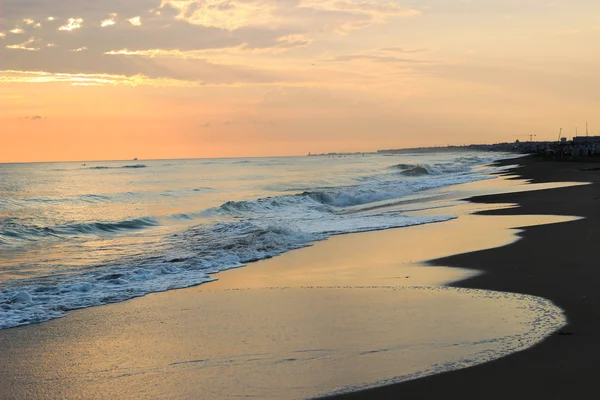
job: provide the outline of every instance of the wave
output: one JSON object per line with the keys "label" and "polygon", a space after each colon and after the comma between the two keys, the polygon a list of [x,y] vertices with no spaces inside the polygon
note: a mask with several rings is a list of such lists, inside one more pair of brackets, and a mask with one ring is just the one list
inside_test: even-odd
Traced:
{"label": "wave", "polygon": [[59,226],[55,230],[61,234],[91,234],[114,233],[121,231],[134,230],[138,230],[159,225],[159,222],[154,217],[144,217],[146,218],[141,218],[111,222],[97,222]]}
{"label": "wave", "polygon": [[240,267],[249,262],[270,258],[291,250],[309,246],[312,242],[325,239],[335,234],[366,231],[443,221],[454,217],[406,217],[396,213],[383,213],[369,218],[361,218],[332,220],[326,231],[284,227],[280,224],[260,224],[255,221],[227,222],[189,228],[167,238],[167,251],[163,254],[148,254],[145,258],[133,257],[122,259],[118,265],[99,267],[83,274],[8,282],[10,286],[0,290],[0,329],[8,328],[46,321],[64,316],[67,311],[118,302],[145,295],[149,293],[193,286],[214,280],[210,275],[220,271]]}
{"label": "wave", "polygon": [[400,164],[392,165],[392,166],[388,168],[391,168],[403,170],[409,170],[414,168],[418,166],[419,165],[413,164],[402,164],[402,163]]}
{"label": "wave", "polygon": [[415,166],[414,168],[408,169],[402,171],[402,175],[409,176],[419,176],[430,175],[431,173],[426,167],[420,166]]}
{"label": "wave", "polygon": [[87,167],[86,169],[98,170],[115,169],[134,169],[147,168],[147,166],[143,164],[136,164],[134,165],[114,166],[95,166]]}
{"label": "wave", "polygon": [[8,218],[2,221],[2,225],[0,228],[0,243],[7,245],[11,244],[17,246],[26,242],[35,242],[44,239],[50,238],[59,239],[71,236],[84,235],[98,235],[115,234],[121,232],[139,230],[160,225],[157,219],[152,217],[141,218],[110,222],[96,222],[65,224],[53,226],[41,226],[24,223],[16,218]]}
{"label": "wave", "polygon": [[306,191],[299,194],[268,197],[250,201],[232,201],[224,203],[216,210],[209,210],[229,213],[238,217],[249,216],[257,214],[269,214],[283,211],[286,207],[292,212],[324,212],[336,213],[347,207],[361,206],[393,199],[426,190],[453,185],[491,178],[487,176],[463,175],[447,176],[431,177],[427,179],[413,180],[379,181],[371,183],[353,186],[349,186],[312,191]]}
{"label": "wave", "polygon": [[394,170],[400,170],[400,175],[411,177],[416,177],[428,175],[433,175],[454,174],[464,172],[469,172],[472,166],[472,165],[481,163],[481,158],[457,158],[454,162],[446,163],[422,164],[397,164],[389,167]]}
{"label": "wave", "polygon": [[104,195],[94,194],[88,194],[80,196],[80,199],[86,202],[94,203],[105,202],[109,201],[112,199],[109,197]]}
{"label": "wave", "polygon": [[185,213],[181,213],[172,215],[171,214],[171,218],[178,220],[191,220],[195,219],[191,216]]}
{"label": "wave", "polygon": [[[122,301],[154,292],[191,286],[213,280],[210,275],[217,272],[242,266],[246,263],[276,256],[290,250],[301,248],[334,235],[385,229],[444,221],[455,216],[407,216],[398,210],[382,207],[407,196],[419,196],[420,191],[491,178],[472,172],[469,165],[481,163],[481,159],[465,159],[446,163],[418,164],[400,164],[379,170],[379,174],[362,180],[357,185],[313,187],[307,190],[250,200],[223,202],[220,206],[197,212],[179,212],[161,221],[167,224],[172,223],[168,231],[152,237],[153,245],[130,252],[119,251],[117,255],[101,265],[86,265],[80,269],[69,267],[67,274],[59,268],[48,275],[4,282],[0,290],[0,329],[40,322],[63,316],[69,310]],[[25,241],[37,241],[43,238],[66,240],[87,235],[110,235],[146,229],[161,224],[154,216],[116,221],[97,221],[47,226],[30,225],[16,218],[4,218],[0,227],[0,246],[21,245]],[[184,222],[192,220],[204,222],[196,227]],[[87,200],[95,202],[107,201],[94,195]],[[210,188],[197,187],[189,190],[211,191]],[[410,171],[415,175],[398,175]]]}
{"label": "wave", "polygon": [[147,166],[143,164],[137,164],[135,165],[127,165],[120,167],[123,168],[134,169],[143,168],[147,168]]}

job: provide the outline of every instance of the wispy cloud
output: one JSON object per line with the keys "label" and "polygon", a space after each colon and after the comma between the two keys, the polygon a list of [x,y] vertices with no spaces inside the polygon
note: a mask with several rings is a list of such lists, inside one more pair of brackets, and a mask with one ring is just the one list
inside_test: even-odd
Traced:
{"label": "wispy cloud", "polygon": [[25,42],[17,44],[11,45],[7,45],[6,48],[9,49],[18,50],[35,51],[39,51],[40,49],[36,47],[31,47],[30,45],[36,42],[35,38],[31,37],[30,39]]}
{"label": "wispy cloud", "polygon": [[83,19],[81,18],[69,18],[67,24],[63,25],[58,28],[59,31],[71,31],[82,28],[83,23]]}
{"label": "wispy cloud", "polygon": [[420,14],[418,10],[401,6],[391,1],[333,0],[307,0],[287,1],[265,0],[163,0],[161,7],[169,6],[179,11],[177,18],[192,24],[218,28],[232,31],[244,27],[269,26],[274,27],[286,25],[303,26],[311,30],[332,31],[342,32],[363,28],[376,23],[381,23],[394,16],[412,16]]}
{"label": "wispy cloud", "polygon": [[35,28],[39,28],[41,27],[41,23],[35,21],[35,20],[28,18],[26,18],[22,20],[26,25],[31,26],[32,26]]}
{"label": "wispy cloud", "polygon": [[[102,73],[129,76],[140,75],[195,81],[225,82],[274,81],[258,71],[267,71],[273,68],[275,56],[285,54],[290,62],[295,62],[292,57],[305,57],[315,42],[388,21],[392,18],[416,16],[420,11],[389,1],[344,0],[105,0],[99,3],[86,0],[65,0],[61,3],[32,10],[22,6],[20,0],[6,0],[9,5],[0,25],[6,33],[12,27],[14,33],[28,33],[42,20],[44,25],[35,30],[36,46],[20,43],[6,35],[6,44],[15,48],[41,49],[37,56],[13,53],[7,57],[2,51],[9,52],[5,45],[0,51],[4,68],[58,72]],[[84,57],[74,54],[87,50]]]}
{"label": "wispy cloud", "polygon": [[363,54],[352,54],[350,55],[341,55],[331,58],[325,60],[323,61],[338,62],[347,62],[361,60],[382,63],[407,64],[424,63],[428,61],[408,58],[403,58],[390,56],[386,56]]}
{"label": "wispy cloud", "polygon": [[90,85],[117,85],[140,86],[174,86],[187,87],[197,85],[201,85],[197,83],[165,78],[149,78],[143,75],[128,76],[104,74],[80,74],[58,73],[52,73],[41,71],[0,70],[0,83],[68,83],[75,86]]}
{"label": "wispy cloud", "polygon": [[110,17],[111,18],[109,18],[102,20],[100,26],[103,27],[108,27],[116,24],[115,17],[116,19],[117,15],[116,13],[112,13]]}
{"label": "wispy cloud", "polygon": [[101,27],[106,27],[110,26],[115,25],[115,21],[111,19],[108,19],[101,21]]}
{"label": "wispy cloud", "polygon": [[311,39],[307,38],[302,35],[286,35],[276,39],[275,42],[261,47],[252,47],[249,43],[244,43],[238,46],[198,50],[190,50],[184,51],[177,49],[170,50],[166,49],[131,50],[127,49],[111,50],[103,53],[107,55],[136,56],[152,58],[167,57],[186,59],[206,59],[216,55],[271,54],[278,54],[295,48],[306,47],[311,43]]}
{"label": "wispy cloud", "polygon": [[136,26],[142,26],[141,17],[137,16],[130,19],[128,19],[128,21],[131,25]]}
{"label": "wispy cloud", "polygon": [[380,51],[394,53],[407,54],[411,54],[427,52],[430,50],[422,48],[412,49],[401,47],[387,47],[378,49]]}

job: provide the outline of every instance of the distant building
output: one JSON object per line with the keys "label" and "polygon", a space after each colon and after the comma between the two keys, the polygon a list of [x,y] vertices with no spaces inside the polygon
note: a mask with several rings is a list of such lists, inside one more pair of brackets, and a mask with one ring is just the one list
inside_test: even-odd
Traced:
{"label": "distant building", "polygon": [[573,138],[573,145],[577,146],[584,145],[600,145],[600,136],[578,136]]}

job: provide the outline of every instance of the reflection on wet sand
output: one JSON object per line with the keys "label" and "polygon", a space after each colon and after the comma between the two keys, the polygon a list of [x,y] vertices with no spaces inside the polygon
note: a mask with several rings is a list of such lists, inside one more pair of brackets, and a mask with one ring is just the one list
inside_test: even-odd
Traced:
{"label": "reflection on wet sand", "polygon": [[391,382],[476,364],[530,346],[565,323],[561,311],[545,300],[526,296],[434,286],[465,278],[474,272],[435,266],[424,266],[425,261],[453,254],[506,245],[517,239],[518,227],[567,221],[574,218],[546,216],[475,216],[470,213],[493,207],[466,203],[438,209],[440,213],[460,216],[452,221],[400,229],[334,237],[310,247],[218,275],[219,281],[197,287],[149,295],[123,303],[73,312],[63,319],[0,332],[0,346],[4,360],[0,368],[1,390],[15,398],[232,398],[250,396],[264,398],[298,398],[314,396],[353,386],[363,387],[381,382]]}

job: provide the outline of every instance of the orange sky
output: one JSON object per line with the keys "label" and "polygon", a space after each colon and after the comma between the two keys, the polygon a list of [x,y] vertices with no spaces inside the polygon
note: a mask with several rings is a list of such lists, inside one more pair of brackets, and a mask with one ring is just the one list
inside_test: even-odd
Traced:
{"label": "orange sky", "polygon": [[570,138],[578,125],[581,133],[588,121],[591,135],[600,132],[600,73],[600,53],[596,51],[600,36],[600,4],[592,0],[513,0],[465,1],[461,0],[401,1],[326,0],[146,0],[116,1],[68,0],[55,5],[41,0],[36,7],[24,7],[19,0],[4,0],[0,17],[0,162],[26,161],[289,155],[335,151],[369,151],[383,148],[512,141],[534,132],[539,140],[556,140],[560,126]]}

